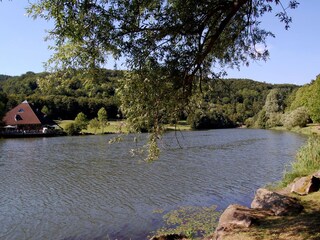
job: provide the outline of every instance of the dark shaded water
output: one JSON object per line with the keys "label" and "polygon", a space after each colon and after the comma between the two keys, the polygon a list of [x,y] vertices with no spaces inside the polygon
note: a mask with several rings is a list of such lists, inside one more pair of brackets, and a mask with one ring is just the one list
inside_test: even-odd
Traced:
{"label": "dark shaded water", "polygon": [[[160,226],[163,214],[180,206],[208,206],[214,204],[221,210],[231,203],[249,205],[256,189],[266,184],[280,179],[286,165],[294,159],[295,151],[307,140],[303,136],[286,132],[241,129],[169,133],[164,137],[161,159],[149,165],[140,161],[139,157],[132,158],[128,150],[136,145],[132,140],[134,136],[128,136],[120,144],[108,145],[111,136],[66,137],[27,139],[0,139],[0,239],[145,239],[148,234]],[[183,148],[179,148],[175,134]]]}

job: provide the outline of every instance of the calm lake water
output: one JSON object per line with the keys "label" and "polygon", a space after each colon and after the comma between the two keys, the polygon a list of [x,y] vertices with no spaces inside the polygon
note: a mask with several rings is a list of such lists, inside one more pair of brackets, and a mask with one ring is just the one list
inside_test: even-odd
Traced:
{"label": "calm lake water", "polygon": [[[0,139],[0,239],[84,239],[146,239],[150,232],[162,225],[162,215],[181,206],[204,206],[217,205],[220,210],[232,203],[249,205],[256,189],[269,183],[280,179],[285,167],[292,161],[297,150],[307,139],[303,136],[287,132],[244,129],[168,133],[164,136],[162,156],[158,161],[150,164],[141,161],[141,156],[132,157],[129,150],[137,145],[133,141],[134,135],[125,137],[123,142],[111,145],[107,143],[112,136],[108,135],[102,136],[68,137],[24,139]],[[142,140],[147,135],[141,135]]]}

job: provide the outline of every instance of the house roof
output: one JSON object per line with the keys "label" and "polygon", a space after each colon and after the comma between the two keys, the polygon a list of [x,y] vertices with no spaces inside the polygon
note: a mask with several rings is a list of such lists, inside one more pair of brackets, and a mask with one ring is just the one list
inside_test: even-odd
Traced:
{"label": "house roof", "polygon": [[36,109],[30,104],[25,100],[20,104],[8,112],[6,114],[3,119],[3,122],[7,125],[53,125],[56,123],[55,122],[49,119],[41,112]]}

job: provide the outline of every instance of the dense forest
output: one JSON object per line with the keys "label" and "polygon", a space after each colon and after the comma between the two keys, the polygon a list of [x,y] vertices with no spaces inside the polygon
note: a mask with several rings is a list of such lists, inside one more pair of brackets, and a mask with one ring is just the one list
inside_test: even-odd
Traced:
{"label": "dense forest", "polygon": [[54,119],[74,119],[79,112],[83,112],[89,118],[94,118],[100,108],[104,107],[108,112],[109,117],[112,119],[119,117],[118,108],[119,104],[115,96],[115,89],[117,86],[117,80],[123,75],[122,71],[99,69],[89,76],[76,71],[72,74],[68,73],[57,73],[53,74],[45,73],[38,73],[28,72],[20,76],[8,77],[10,76],[0,75],[0,94],[2,106],[3,111],[10,109],[25,100],[27,100],[32,103],[50,117]]}
{"label": "dense forest", "polygon": [[[259,82],[248,79],[218,79],[207,82],[196,98],[187,103],[185,108],[181,113],[179,120],[187,120],[193,129],[223,128],[239,126],[244,124],[249,127],[268,128],[279,126],[293,127],[298,125],[303,126],[309,122],[320,122],[320,111],[318,107],[320,103],[320,75],[314,81],[301,87],[289,84],[271,84]],[[104,107],[107,111],[109,119],[118,119],[123,117],[120,108],[120,102],[116,92],[118,82],[124,76],[124,71],[100,69],[93,72],[85,74],[79,71],[69,72],[60,72],[52,74],[28,72],[20,76],[14,76],[0,75],[0,113],[2,117],[5,112],[26,99],[53,119],[73,119],[82,111],[89,119],[96,118],[98,110]]]}

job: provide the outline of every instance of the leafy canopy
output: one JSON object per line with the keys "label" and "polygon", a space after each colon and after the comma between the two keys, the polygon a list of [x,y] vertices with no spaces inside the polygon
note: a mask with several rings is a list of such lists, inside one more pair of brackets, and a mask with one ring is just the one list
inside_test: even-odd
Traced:
{"label": "leafy canopy", "polygon": [[[186,106],[191,96],[209,80],[220,76],[225,72],[218,70],[225,66],[238,67],[243,64],[249,65],[250,60],[267,60],[269,53],[266,47],[266,38],[274,35],[269,31],[261,28],[260,19],[267,12],[271,12],[275,6],[279,9],[276,14],[288,29],[291,19],[287,14],[287,8],[295,9],[298,5],[296,0],[288,0],[288,7],[284,6],[280,0],[129,0],[39,0],[29,6],[28,13],[32,16],[45,18],[54,22],[54,28],[49,31],[49,38],[55,41],[54,49],[55,53],[49,63],[52,67],[63,68],[78,68],[93,69],[104,65],[108,55],[112,54],[115,58],[122,57],[127,59],[126,66],[130,71],[119,91],[123,101],[122,110],[133,123],[140,122],[144,125],[153,129],[160,129],[157,125],[167,118],[173,118],[177,113],[170,110]],[[157,109],[152,108],[154,102]]]}

